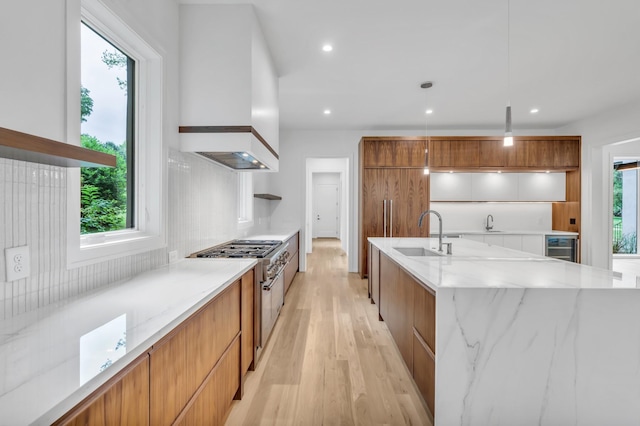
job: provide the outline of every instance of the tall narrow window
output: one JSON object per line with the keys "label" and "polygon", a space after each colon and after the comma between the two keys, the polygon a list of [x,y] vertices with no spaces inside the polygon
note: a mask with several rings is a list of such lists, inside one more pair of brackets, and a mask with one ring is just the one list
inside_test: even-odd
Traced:
{"label": "tall narrow window", "polygon": [[636,254],[638,251],[638,244],[637,240],[638,228],[639,192],[640,188],[639,181],[640,176],[638,168],[638,159],[624,159],[614,162],[613,183],[613,242],[612,246],[614,254]]}
{"label": "tall narrow window", "polygon": [[81,41],[81,142],[83,147],[116,155],[117,168],[81,168],[81,218],[80,222],[81,234],[90,234],[136,228],[134,212],[135,146],[134,134],[135,90],[135,61],[123,51],[85,23],[82,22]]}
{"label": "tall narrow window", "polygon": [[247,226],[253,224],[253,174],[248,172],[238,173],[238,179],[237,183],[238,193],[237,205],[238,213],[238,222],[241,226],[243,225]]}

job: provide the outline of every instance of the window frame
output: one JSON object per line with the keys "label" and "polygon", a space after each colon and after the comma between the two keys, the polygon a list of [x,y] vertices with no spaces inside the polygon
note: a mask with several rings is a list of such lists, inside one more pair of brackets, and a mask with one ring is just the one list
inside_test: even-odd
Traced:
{"label": "window frame", "polygon": [[134,228],[117,231],[80,235],[80,169],[69,169],[67,175],[67,266],[71,268],[91,264],[166,247],[165,181],[166,167],[163,160],[166,156],[162,141],[162,127],[163,63],[162,56],[99,0],[72,0],[67,2],[67,135],[69,143],[80,146],[80,104],[79,100],[80,76],[80,22],[84,21],[95,31],[136,61],[134,85],[136,96],[133,119],[136,124],[133,148],[136,153],[134,172]]}
{"label": "window frame", "polygon": [[253,193],[253,173],[249,172],[237,172],[237,191],[238,195],[237,200],[237,221],[239,229],[250,228],[254,223],[253,204],[254,200]]}

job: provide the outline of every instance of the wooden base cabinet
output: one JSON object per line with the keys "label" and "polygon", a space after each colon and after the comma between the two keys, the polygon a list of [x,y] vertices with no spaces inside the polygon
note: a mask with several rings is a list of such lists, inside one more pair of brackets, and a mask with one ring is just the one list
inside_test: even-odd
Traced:
{"label": "wooden base cabinet", "polygon": [[[372,253],[378,251],[380,256],[372,257],[371,274],[378,270],[379,284],[379,308],[380,318],[385,321],[408,369],[412,373],[414,380],[433,416],[434,412],[435,396],[435,344],[436,298],[435,293],[416,280],[386,255],[372,245]],[[370,281],[374,283],[375,277],[370,277]]]}
{"label": "wooden base cabinet", "polygon": [[112,383],[108,383],[91,396],[84,402],[55,423],[55,425],[71,425],[75,426],[94,425],[149,425],[149,357],[145,354],[113,379]]}
{"label": "wooden base cabinet", "polygon": [[[203,384],[206,378],[229,346],[240,333],[240,282],[238,281],[225,290],[193,317],[185,322],[167,338],[154,347],[150,353],[151,362],[150,381],[151,425],[170,425],[176,420],[182,411]],[[240,360],[238,356],[233,371],[240,377]]]}

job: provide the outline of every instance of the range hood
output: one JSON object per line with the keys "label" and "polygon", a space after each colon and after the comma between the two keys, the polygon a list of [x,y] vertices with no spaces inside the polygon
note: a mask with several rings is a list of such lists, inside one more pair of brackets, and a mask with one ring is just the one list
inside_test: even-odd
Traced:
{"label": "range hood", "polygon": [[278,171],[278,155],[275,151],[252,126],[179,126],[181,151],[195,153],[207,159],[215,162],[229,169],[240,171]]}

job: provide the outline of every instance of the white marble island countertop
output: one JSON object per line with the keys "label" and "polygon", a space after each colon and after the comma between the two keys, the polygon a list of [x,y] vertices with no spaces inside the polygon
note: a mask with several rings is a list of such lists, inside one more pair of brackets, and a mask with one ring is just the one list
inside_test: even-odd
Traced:
{"label": "white marble island countertop", "polygon": [[[426,285],[437,292],[439,288],[537,288],[606,289],[637,288],[636,276],[623,275],[602,269],[564,261],[464,239],[451,239],[443,238],[443,242],[452,244],[452,255],[438,255],[438,238],[369,238],[369,241]],[[423,247],[428,249],[434,256],[408,256],[395,249],[399,247]]]}
{"label": "white marble island countertop", "polygon": [[155,343],[256,264],[255,259],[186,259],[102,288],[79,297],[0,322],[0,425],[50,424],[111,378],[121,369],[146,351]]}
{"label": "white marble island countertop", "polygon": [[[435,425],[640,425],[640,292],[634,275],[629,277],[593,267],[552,259],[463,239],[444,239],[453,243],[453,256],[408,256],[399,252],[396,247],[437,248],[438,238],[369,238],[372,243],[421,283],[435,291]],[[384,298],[381,281],[380,299]]]}

